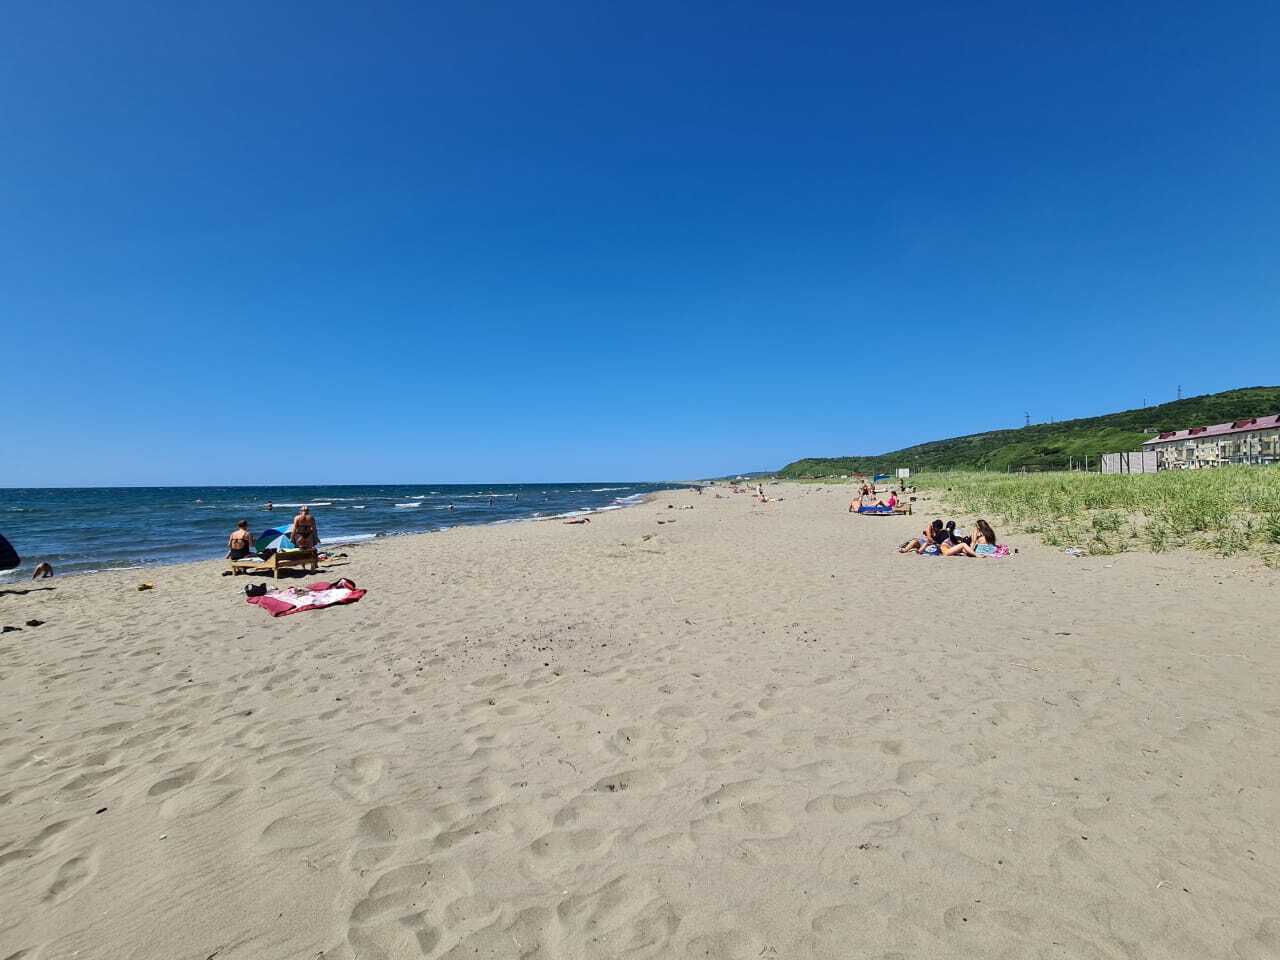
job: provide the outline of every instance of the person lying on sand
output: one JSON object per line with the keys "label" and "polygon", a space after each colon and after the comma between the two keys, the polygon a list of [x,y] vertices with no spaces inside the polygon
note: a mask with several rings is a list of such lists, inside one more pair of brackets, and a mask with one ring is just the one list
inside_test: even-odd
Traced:
{"label": "person lying on sand", "polygon": [[586,524],[591,522],[589,517],[582,517],[565,520],[565,524]]}
{"label": "person lying on sand", "polygon": [[234,560],[243,559],[251,554],[254,543],[254,539],[248,527],[248,520],[239,520],[236,528],[230,535],[228,541],[228,559]]}
{"label": "person lying on sand", "polygon": [[896,495],[890,490],[890,495],[887,500],[882,500],[878,501],[874,504],[867,504],[863,502],[861,498],[851,501],[849,507],[849,512],[857,512],[862,506],[872,506],[896,510],[899,503]]}

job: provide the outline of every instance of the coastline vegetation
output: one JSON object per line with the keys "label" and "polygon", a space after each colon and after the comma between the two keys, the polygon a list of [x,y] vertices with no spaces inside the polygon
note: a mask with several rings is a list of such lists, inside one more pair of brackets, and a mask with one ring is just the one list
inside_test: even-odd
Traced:
{"label": "coastline vegetation", "polygon": [[1269,566],[1280,566],[1280,466],[1235,466],[1213,469],[1138,475],[1106,475],[1078,472],[1006,474],[972,472],[930,473],[912,479],[918,488],[940,492],[951,508],[997,519],[1004,526],[1039,535],[1045,544],[1081,548],[1098,555],[1140,549],[1160,552],[1179,547],[1202,549],[1223,556],[1256,552]]}
{"label": "coastline vegetation", "polygon": [[876,456],[855,456],[799,459],[777,471],[780,478],[795,479],[855,473],[893,473],[899,467],[910,467],[915,474],[927,470],[1063,470],[1080,465],[1086,456],[1095,462],[1102,453],[1135,451],[1156,432],[1280,413],[1280,386],[1243,388],[1098,416],[994,431],[933,441]]}

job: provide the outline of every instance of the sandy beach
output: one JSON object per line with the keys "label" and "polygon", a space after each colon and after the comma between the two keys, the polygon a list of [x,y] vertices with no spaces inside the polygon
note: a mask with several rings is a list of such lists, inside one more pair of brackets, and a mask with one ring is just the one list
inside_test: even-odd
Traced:
{"label": "sandy beach", "polygon": [[1280,644],[1275,625],[1276,574],[1255,562],[1187,553],[1070,558],[1027,537],[1003,537],[1020,552],[1006,560],[922,559],[892,549],[934,516],[862,517],[845,513],[850,487],[771,485],[772,502],[678,491],[580,525],[528,521],[353,545],[346,560],[290,584],[348,577],[370,592],[360,603],[275,620],[243,599],[244,578],[222,577],[220,560],[0,586],[0,624],[45,623],[0,636],[0,960],[378,960],[382,958],[1126,958],[1280,958]]}

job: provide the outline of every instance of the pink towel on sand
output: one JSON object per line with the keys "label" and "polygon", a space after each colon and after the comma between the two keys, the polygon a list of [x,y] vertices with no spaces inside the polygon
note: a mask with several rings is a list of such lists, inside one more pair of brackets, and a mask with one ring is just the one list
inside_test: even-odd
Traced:
{"label": "pink towel on sand", "polygon": [[306,587],[299,587],[268,591],[265,595],[247,597],[247,602],[258,605],[266,610],[275,618],[299,612],[356,602],[368,591],[359,588],[349,579],[342,578],[332,583],[318,582]]}

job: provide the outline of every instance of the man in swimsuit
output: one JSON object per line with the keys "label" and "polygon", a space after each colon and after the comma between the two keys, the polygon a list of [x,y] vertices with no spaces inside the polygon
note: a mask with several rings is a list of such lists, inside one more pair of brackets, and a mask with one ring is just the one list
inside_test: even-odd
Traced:
{"label": "man in swimsuit", "polygon": [[310,513],[309,507],[301,506],[299,513],[294,517],[290,538],[299,549],[311,550],[315,548],[318,542],[318,533],[314,517]]}
{"label": "man in swimsuit", "polygon": [[234,560],[242,559],[248,556],[252,551],[254,539],[249,529],[247,520],[240,520],[228,540],[228,558]]}

